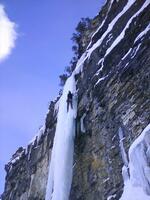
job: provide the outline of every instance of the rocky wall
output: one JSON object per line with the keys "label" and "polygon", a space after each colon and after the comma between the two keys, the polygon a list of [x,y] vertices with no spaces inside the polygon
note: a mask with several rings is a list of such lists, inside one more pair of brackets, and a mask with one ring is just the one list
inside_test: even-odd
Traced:
{"label": "rocky wall", "polygon": [[[102,38],[99,45],[92,51],[90,56],[84,63],[82,72],[76,75],[77,88],[78,94],[78,106],[76,124],[76,130],[75,147],[73,171],[74,172],[70,200],[119,200],[123,190],[123,186],[122,169],[123,165],[128,165],[128,151],[130,146],[150,121],[150,46],[150,32],[149,30],[139,38],[139,34],[144,31],[150,22],[150,4],[140,11],[142,7],[147,0],[136,0],[134,4],[128,8],[124,14],[120,15],[124,11],[128,1],[108,0],[97,17],[94,19],[93,23],[98,23],[87,35],[89,43],[89,35],[93,36],[87,51]],[[49,164],[57,120],[58,105],[59,99],[55,102],[51,102],[46,119],[45,125],[41,130],[42,132],[28,145],[27,149],[19,148],[5,168],[7,172],[5,190],[2,196],[2,200],[44,200],[45,196]],[[110,25],[118,15],[120,16],[110,30]],[[101,24],[101,28],[93,35],[93,31]],[[123,32],[123,37],[119,39]]]}
{"label": "rocky wall", "polygon": [[[150,121],[150,55],[150,32],[146,33],[142,39],[137,40],[139,33],[143,31],[150,22],[150,15],[148,14],[150,10],[150,6],[143,10],[138,16],[134,18],[127,30],[125,35],[115,48],[106,56],[107,51],[119,36],[128,22],[136,12],[141,9],[144,1],[137,1],[117,22],[111,31],[103,40],[100,46],[93,51],[91,57],[85,62],[82,73],[76,77],[78,90],[78,103],[77,136],[75,146],[74,173],[70,200],[119,200],[123,189],[122,166],[128,164],[128,151],[130,146],[133,142],[141,133],[143,129],[147,126]],[[106,33],[109,22],[124,8],[126,1],[120,1],[121,3],[114,1],[111,10],[103,26],[95,36],[91,42],[94,43]],[[122,140],[126,156],[126,160],[122,154],[121,145]],[[81,127],[84,123],[84,133]],[[120,129],[122,133],[122,138],[120,138]],[[97,62],[104,58],[102,63]],[[138,50],[136,48],[140,46]]]}

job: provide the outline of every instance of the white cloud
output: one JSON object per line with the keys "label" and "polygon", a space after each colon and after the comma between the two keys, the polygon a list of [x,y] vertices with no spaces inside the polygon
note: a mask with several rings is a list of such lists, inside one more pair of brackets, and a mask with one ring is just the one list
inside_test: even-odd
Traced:
{"label": "white cloud", "polygon": [[17,38],[16,28],[16,24],[9,19],[4,9],[4,6],[0,4],[0,61],[1,61],[7,57],[11,52],[11,51],[15,46],[15,42]]}

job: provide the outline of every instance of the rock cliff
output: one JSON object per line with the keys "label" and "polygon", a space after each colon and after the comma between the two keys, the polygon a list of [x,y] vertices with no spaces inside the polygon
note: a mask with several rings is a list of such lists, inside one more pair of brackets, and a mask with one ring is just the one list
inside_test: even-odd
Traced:
{"label": "rock cliff", "polygon": [[[72,187],[70,195],[70,200],[119,200],[122,194],[124,185],[122,170],[123,165],[128,168],[129,157],[128,152],[131,145],[149,123],[150,121],[150,37],[150,0],[108,0],[99,13],[93,20],[93,25],[92,29],[85,33],[84,42],[85,53],[82,71],[75,75],[78,99],[76,125],[75,150],[74,154],[73,177]],[[57,115],[59,108],[59,96],[58,99],[50,104],[48,113],[46,117],[45,124],[39,131],[36,138],[28,145],[26,149],[19,148],[5,167],[7,173],[6,177],[5,190],[2,196],[2,200],[45,200],[45,195],[48,176],[49,163],[57,121]]]}

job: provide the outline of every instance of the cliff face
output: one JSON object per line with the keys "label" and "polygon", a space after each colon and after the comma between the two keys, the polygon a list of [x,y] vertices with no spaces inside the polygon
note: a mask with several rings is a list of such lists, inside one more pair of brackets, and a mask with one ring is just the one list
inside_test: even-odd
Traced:
{"label": "cliff face", "polygon": [[53,101],[50,105],[46,120],[46,125],[41,128],[38,133],[29,144],[25,150],[21,146],[12,157],[10,161],[5,167],[7,173],[6,178],[5,190],[2,196],[2,199],[21,200],[29,199],[32,200],[39,200],[44,199],[46,190],[47,179],[48,175],[49,157],[51,152],[50,149],[52,148],[54,135],[55,131],[56,117],[56,112]]}
{"label": "cliff face", "polygon": [[[123,165],[128,166],[128,154],[129,148],[133,142],[141,133],[148,124],[150,120],[150,110],[149,106],[150,100],[150,39],[150,0],[133,0],[129,1],[125,0],[120,1],[114,0],[109,0],[102,9],[98,16],[93,21],[96,25],[87,35],[87,41],[90,42],[85,53],[85,58],[82,71],[76,75],[77,90],[78,96],[78,104],[76,124],[75,153],[74,152],[73,179],[70,200],[119,200],[123,191],[123,184],[122,169]],[[59,100],[51,103],[46,119],[45,126],[41,128],[39,135],[28,145],[27,149],[19,148],[5,168],[7,172],[5,190],[2,196],[2,200],[44,200],[45,196],[48,174],[49,163],[57,119],[57,115],[59,104]],[[86,39],[83,38],[85,45]],[[94,30],[97,26],[97,31]]]}

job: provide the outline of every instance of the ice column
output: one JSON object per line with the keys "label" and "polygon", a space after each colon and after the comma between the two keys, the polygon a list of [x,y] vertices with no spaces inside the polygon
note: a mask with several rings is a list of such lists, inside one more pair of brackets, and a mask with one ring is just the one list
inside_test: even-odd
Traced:
{"label": "ice column", "polygon": [[129,150],[129,171],[130,175],[129,179],[125,180],[124,185],[124,191],[122,196],[120,200],[150,200],[150,123],[143,131],[139,137],[134,141]]}
{"label": "ice column", "polygon": [[[63,93],[60,100],[56,130],[55,135],[50,164],[48,181],[46,195],[46,200],[68,200],[69,198],[70,191],[72,180],[72,173],[73,159],[74,145],[75,127],[76,111],[77,109],[75,93],[76,95],[76,86],[74,77],[74,73],[72,75],[67,81],[64,87]],[[67,113],[67,105],[66,101],[67,99],[67,95],[70,90],[73,95],[73,109],[69,108],[69,110]]]}

